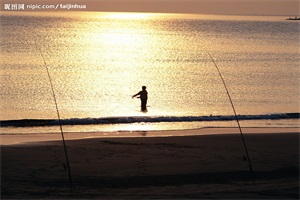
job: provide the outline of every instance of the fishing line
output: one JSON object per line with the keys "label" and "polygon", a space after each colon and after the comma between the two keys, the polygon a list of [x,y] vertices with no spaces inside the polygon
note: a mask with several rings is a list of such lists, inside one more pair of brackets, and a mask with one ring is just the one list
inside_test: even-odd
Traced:
{"label": "fishing line", "polygon": [[216,68],[221,79],[228,96],[232,108],[235,116],[235,118],[237,122],[241,137],[242,138],[243,144],[245,151],[248,162],[249,167],[253,184],[255,184],[255,182],[253,170],[250,158],[247,147],[243,134],[236,112],[233,102],[230,95],[229,91],[227,87],[224,79],[214,59],[211,55],[207,50],[205,50],[210,57]]}
{"label": "fishing line", "polygon": [[59,111],[56,97],[53,84],[49,70],[46,62],[41,50],[40,46],[36,44],[36,46],[39,51],[44,63],[45,68],[47,72],[48,78],[49,80],[52,93],[52,94],[54,101],[57,115],[60,129],[61,134],[63,143],[65,156],[67,164],[67,167],[69,179],[71,191],[72,191],[73,188],[72,179],[71,173],[69,160],[67,150],[65,141],[64,136],[61,120],[60,114]]}

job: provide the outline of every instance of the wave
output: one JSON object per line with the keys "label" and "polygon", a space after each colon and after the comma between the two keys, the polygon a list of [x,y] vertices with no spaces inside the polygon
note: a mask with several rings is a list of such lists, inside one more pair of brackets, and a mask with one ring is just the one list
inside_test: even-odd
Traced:
{"label": "wave", "polygon": [[[210,115],[208,116],[146,116],[118,117],[89,118],[79,118],[63,119],[59,120],[55,119],[32,119],[10,120],[4,120],[0,121],[1,127],[27,127],[48,126],[69,125],[90,125],[113,124],[136,123],[142,123],[140,122],[148,123],[171,122],[195,122],[200,121],[198,122],[205,121],[232,121],[237,119],[234,115],[218,115],[214,116]],[[272,120],[295,119],[300,119],[300,113],[281,113],[279,114],[271,114],[249,115],[239,115],[237,116],[239,120]]]}

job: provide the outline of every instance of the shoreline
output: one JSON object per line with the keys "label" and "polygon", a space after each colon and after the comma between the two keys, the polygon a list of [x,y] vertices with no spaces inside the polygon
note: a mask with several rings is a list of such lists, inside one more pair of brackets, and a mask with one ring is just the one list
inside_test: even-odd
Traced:
{"label": "shoreline", "polygon": [[[147,137],[163,137],[186,136],[196,136],[213,135],[240,134],[238,127],[227,127],[217,128],[212,128],[187,129],[181,130],[163,130],[139,131],[141,130],[133,131],[126,131],[98,132],[64,132],[64,136],[65,140],[76,140],[80,139],[101,138],[108,138]],[[30,143],[36,142],[57,141],[62,140],[61,133],[29,133],[27,134],[10,134],[0,135],[0,146],[5,145],[12,145]],[[246,127],[242,129],[243,134],[256,134],[269,133],[267,134],[276,133],[300,133],[300,128],[292,127]]]}

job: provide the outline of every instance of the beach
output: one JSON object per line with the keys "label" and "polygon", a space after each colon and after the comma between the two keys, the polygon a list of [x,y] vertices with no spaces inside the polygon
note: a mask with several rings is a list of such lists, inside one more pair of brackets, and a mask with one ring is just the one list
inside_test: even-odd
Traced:
{"label": "beach", "polygon": [[249,166],[241,136],[237,128],[204,128],[195,130],[165,131],[148,131],[101,133],[65,133],[65,139],[70,167],[72,188],[69,180],[65,154],[60,134],[1,135],[1,199],[146,199],[154,198],[159,199],[213,199],[299,199],[299,128],[243,128],[243,133],[252,167],[253,174],[249,171]]}

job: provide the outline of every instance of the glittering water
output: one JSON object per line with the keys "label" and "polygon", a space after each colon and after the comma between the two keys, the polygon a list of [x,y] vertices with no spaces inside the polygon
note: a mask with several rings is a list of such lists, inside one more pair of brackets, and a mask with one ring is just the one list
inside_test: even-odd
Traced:
{"label": "glittering water", "polygon": [[[60,114],[62,119],[144,116],[190,116],[233,115],[232,109],[225,89],[213,63],[207,52],[212,55],[223,75],[238,114],[251,115],[299,112],[299,23],[278,18],[262,17],[258,19],[243,19],[238,17],[189,15],[134,14],[106,13],[19,13],[1,13],[1,86],[1,120],[24,119],[57,119],[55,106],[44,62],[49,70],[52,80]],[[138,99],[132,99],[131,96],[141,90],[141,85],[146,85],[149,95],[148,112],[144,113],[140,112],[140,103]],[[179,128],[210,126],[200,123],[191,125],[183,123]],[[292,126],[298,125],[297,119]],[[165,129],[157,126],[153,129]],[[283,125],[291,126],[289,122]]]}

